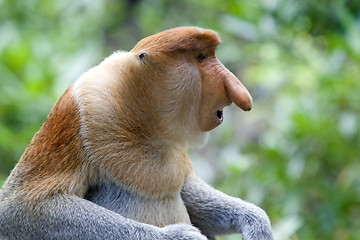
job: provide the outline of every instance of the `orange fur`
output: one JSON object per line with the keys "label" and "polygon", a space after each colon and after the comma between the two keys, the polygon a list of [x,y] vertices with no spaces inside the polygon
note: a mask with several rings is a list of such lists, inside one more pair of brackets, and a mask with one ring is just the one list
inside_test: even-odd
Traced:
{"label": "orange fur", "polygon": [[82,143],[79,132],[80,128],[79,115],[72,93],[72,87],[70,87],[57,102],[42,127],[36,134],[21,158],[20,161],[12,173],[14,176],[24,183],[17,189],[20,196],[24,196],[33,201],[41,201],[41,198],[54,194],[74,194],[81,195],[84,191],[84,177],[82,174],[82,169],[84,154]]}
{"label": "orange fur", "polygon": [[216,48],[221,41],[217,33],[211,30],[194,27],[180,27],[176,28],[173,28],[145,38],[140,41],[131,52],[137,52],[145,49],[150,51],[159,52],[182,52],[200,50],[205,50],[209,48]]}

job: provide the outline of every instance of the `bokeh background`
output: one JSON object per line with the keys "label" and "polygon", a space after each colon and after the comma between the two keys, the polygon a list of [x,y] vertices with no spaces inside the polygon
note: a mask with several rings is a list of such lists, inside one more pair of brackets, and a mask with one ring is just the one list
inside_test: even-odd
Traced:
{"label": "bokeh background", "polygon": [[[218,58],[243,81],[253,96],[254,102],[253,110],[245,113],[233,106],[225,110],[225,122],[211,133],[208,145],[201,149],[191,149],[190,154],[199,175],[222,191],[254,203],[265,209],[271,219],[276,239],[282,240],[289,239],[360,239],[360,33],[360,0],[210,0],[206,1],[188,0],[100,0],[0,0],[0,185],[4,181],[35,133],[40,127],[58,97],[80,74],[96,64],[116,50],[130,50],[141,38],[175,26],[194,25],[217,30],[223,41],[217,52]],[[217,238],[220,239],[242,239],[239,235]]]}

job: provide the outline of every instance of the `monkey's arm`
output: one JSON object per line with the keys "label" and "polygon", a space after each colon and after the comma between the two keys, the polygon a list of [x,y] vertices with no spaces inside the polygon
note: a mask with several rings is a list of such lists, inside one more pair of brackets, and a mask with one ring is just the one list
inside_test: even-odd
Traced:
{"label": "monkey's arm", "polygon": [[214,189],[210,186],[194,175],[192,175],[186,180],[182,189],[181,195],[190,216],[191,222],[197,227],[210,239],[214,239],[214,235],[233,233],[241,233],[244,240],[256,239],[259,240],[268,240],[273,239],[271,227],[269,219],[265,212],[261,208],[237,198],[231,197],[221,192]]}
{"label": "monkey's arm", "polygon": [[6,201],[0,198],[0,239],[8,239],[15,240],[20,239],[24,240],[29,239],[59,239],[63,240],[72,239],[97,239],[95,240],[105,239],[109,240],[114,239],[148,239],[152,240],[163,239],[181,239],[186,240],[195,239],[204,240],[205,238],[198,232],[196,228],[183,224],[172,225],[162,228],[157,227],[141,223],[125,218],[118,214],[97,205],[89,201],[73,196],[57,196],[43,202],[29,209],[15,201]]}

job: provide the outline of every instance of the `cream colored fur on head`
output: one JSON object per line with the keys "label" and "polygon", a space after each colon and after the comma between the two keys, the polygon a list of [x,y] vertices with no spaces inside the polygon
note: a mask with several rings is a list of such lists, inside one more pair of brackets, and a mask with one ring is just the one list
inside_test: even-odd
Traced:
{"label": "cream colored fur on head", "polygon": [[[127,52],[116,52],[107,58],[98,66],[91,69],[77,80],[74,86],[75,97],[78,103],[83,126],[93,118],[94,122],[90,123],[102,122],[101,119],[111,119],[115,121],[121,117],[121,121],[138,125],[138,122],[145,120],[145,124],[152,136],[148,136],[163,142],[167,145],[177,144],[183,144],[203,142],[205,133],[201,131],[197,119],[200,106],[201,92],[201,75],[197,68],[186,62],[177,61],[175,65],[166,67],[165,74],[158,72],[165,67],[152,67],[145,63],[140,62],[136,54]],[[82,133],[86,137],[86,129]],[[85,118],[84,114],[88,114]]]}

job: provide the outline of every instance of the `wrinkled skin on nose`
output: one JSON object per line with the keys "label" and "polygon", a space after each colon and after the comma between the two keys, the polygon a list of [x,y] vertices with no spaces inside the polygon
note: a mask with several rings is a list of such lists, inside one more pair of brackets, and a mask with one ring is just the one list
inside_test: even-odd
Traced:
{"label": "wrinkled skin on nose", "polygon": [[252,106],[252,98],[249,92],[236,76],[227,69],[215,56],[210,59],[208,59],[206,65],[200,66],[200,70],[202,79],[202,95],[199,120],[200,129],[203,131],[209,131],[221,124],[223,117],[222,109],[226,106],[230,105],[233,102],[240,108],[245,111],[251,110]]}

